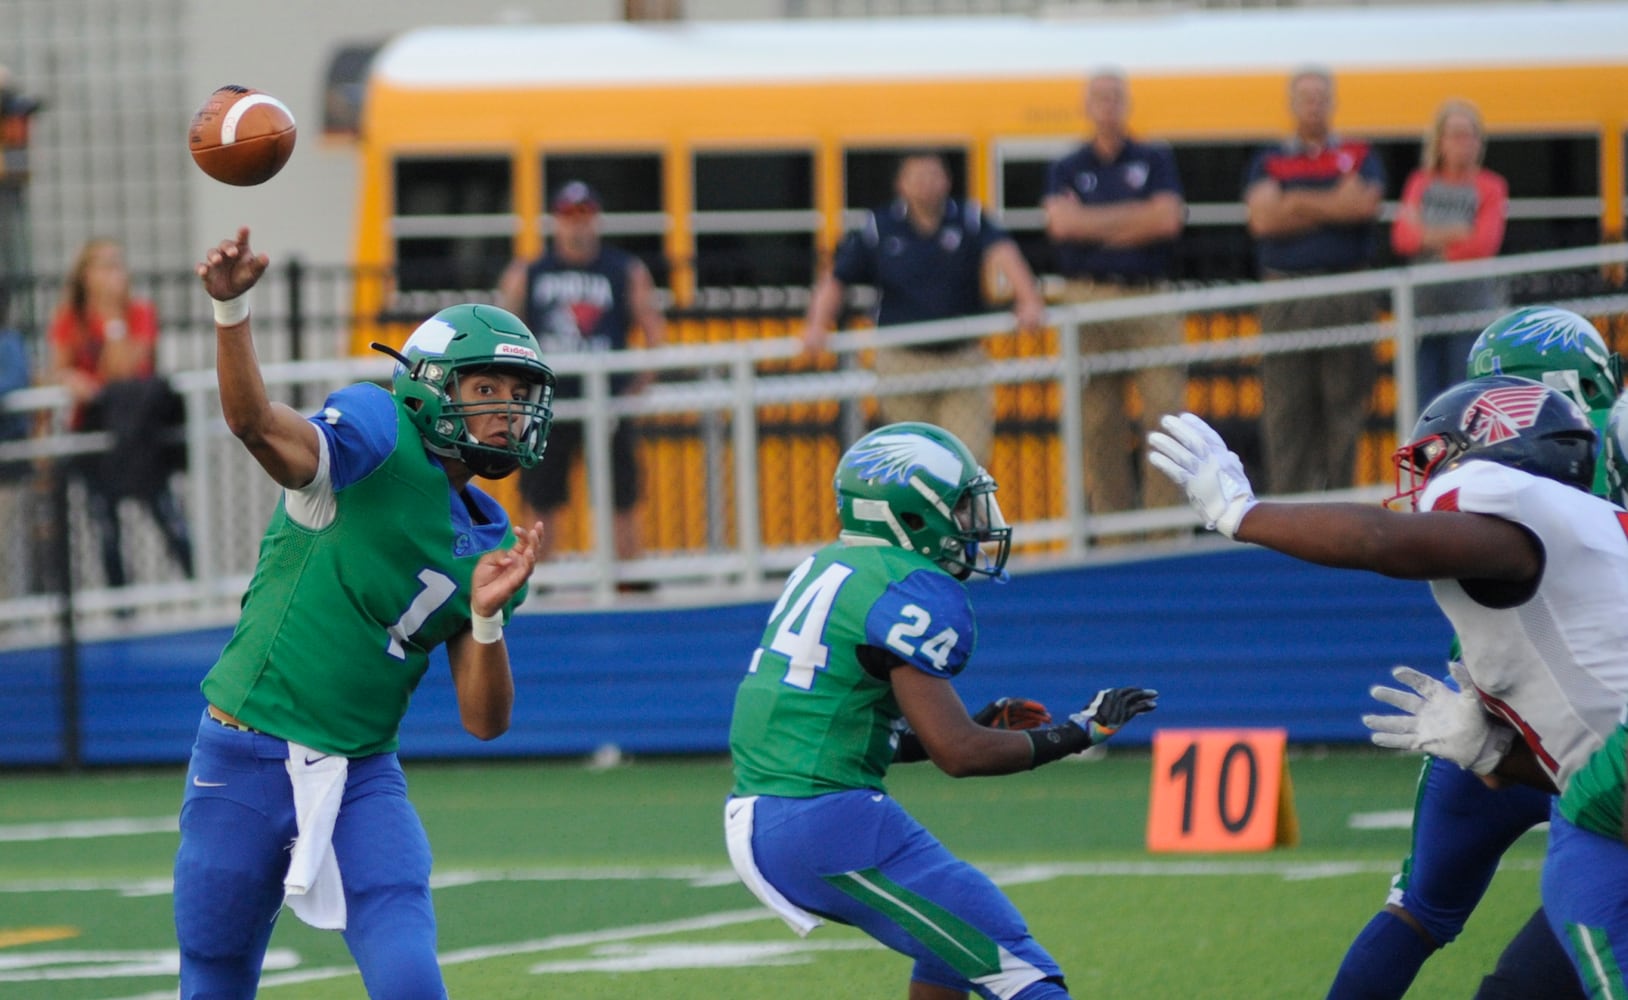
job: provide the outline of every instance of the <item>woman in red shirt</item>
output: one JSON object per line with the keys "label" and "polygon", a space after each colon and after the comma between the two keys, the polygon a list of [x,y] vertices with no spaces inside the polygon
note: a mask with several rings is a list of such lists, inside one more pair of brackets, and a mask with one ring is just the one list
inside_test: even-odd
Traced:
{"label": "woman in red shirt", "polygon": [[[75,403],[69,426],[74,430],[106,429],[115,434],[116,447],[104,455],[91,455],[77,465],[86,482],[91,514],[99,529],[104,574],[109,587],[126,583],[117,501],[127,496],[143,501],[160,529],[170,554],[190,577],[193,569],[190,535],[178,500],[168,485],[169,466],[162,461],[155,432],[161,431],[173,394],[154,375],[154,352],[158,326],[153,304],[132,296],[123,251],[115,241],[98,239],[88,242],[78,254],[67,279],[62,300],[48,332],[54,378],[68,389]],[[109,410],[118,410],[117,420],[107,419]]]}
{"label": "woman in red shirt", "polygon": [[[1481,165],[1485,146],[1484,126],[1477,107],[1467,101],[1449,100],[1441,106],[1425,139],[1421,166],[1407,178],[1391,235],[1392,249],[1411,263],[1473,260],[1497,255],[1504,236],[1508,198],[1505,178]],[[1467,354],[1483,324],[1469,319],[1460,331],[1421,339],[1418,350],[1418,403],[1422,407],[1448,386],[1465,379]],[[1495,312],[1503,308],[1502,288],[1494,278],[1417,287],[1414,311],[1421,318],[1471,312]]]}

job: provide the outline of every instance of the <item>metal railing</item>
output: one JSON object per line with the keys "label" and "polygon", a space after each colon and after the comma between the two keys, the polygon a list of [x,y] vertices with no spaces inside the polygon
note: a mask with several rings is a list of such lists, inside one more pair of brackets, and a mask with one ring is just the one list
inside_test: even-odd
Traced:
{"label": "metal railing", "polygon": [[[828,347],[840,360],[835,370],[793,371],[803,352],[799,339],[785,337],[548,358],[558,374],[582,376],[584,397],[557,402],[556,421],[582,423],[589,496],[611,497],[610,442],[617,420],[685,420],[705,466],[705,543],[617,562],[609,502],[590,503],[591,541],[585,551],[539,567],[533,585],[579,605],[608,606],[617,600],[618,581],[653,581],[680,599],[736,598],[761,593],[765,582],[795,565],[812,545],[765,537],[764,473],[759,464],[767,409],[837,401],[839,416],[819,428],[844,445],[865,429],[865,406],[887,395],[970,386],[1033,387],[1056,400],[1053,460],[1062,498],[1049,515],[1015,518],[1015,536],[1028,547],[1013,562],[1092,559],[1098,541],[1178,528],[1177,546],[1194,544],[1195,515],[1185,507],[1094,515],[1087,508],[1082,458],[1086,447],[1079,396],[1092,378],[1154,366],[1185,365],[1194,378],[1227,368],[1249,370],[1263,356],[1353,344],[1389,345],[1395,401],[1377,426],[1404,440],[1415,418],[1414,355],[1421,339],[1481,326],[1504,310],[1420,319],[1413,308],[1415,291],[1425,285],[1498,278],[1516,302],[1542,299],[1606,320],[1612,338],[1628,340],[1627,245],[1613,245],[1497,259],[1257,284],[1192,289],[1051,308],[1056,350],[1029,356],[995,357],[980,369],[880,378],[862,362],[874,347],[1000,337],[1012,327],[1009,314],[833,335]],[[11,582],[0,594],[0,644],[50,641],[65,621],[91,631],[135,626],[230,621],[252,571],[261,534],[279,494],[223,424],[213,370],[194,367],[169,377],[186,404],[187,472],[180,477],[191,524],[197,570],[190,580],[166,565],[162,549],[149,541],[133,562],[136,584],[116,589],[82,585],[87,574],[70,564],[47,574],[9,564],[0,570]],[[1158,315],[1249,315],[1265,303],[1366,291],[1388,303],[1383,320],[1336,328],[1191,340],[1178,347],[1082,355],[1079,332],[1094,323]],[[35,473],[0,489],[32,498],[58,530],[81,539],[49,550],[72,563],[91,563],[82,489],[66,473],[70,458],[104,449],[107,437],[66,432],[67,395],[58,387],[14,392],[3,408],[47,414],[48,430],[28,440],[0,444],[0,465],[23,463]],[[302,397],[312,410],[323,394],[356,380],[388,378],[392,363],[382,358],[267,362],[264,379],[274,398]],[[613,375],[646,370],[663,377],[644,394],[618,398],[609,391]],[[1367,500],[1388,491],[1371,478],[1369,484],[1341,494]],[[816,489],[828,489],[830,468],[806,470]]]}

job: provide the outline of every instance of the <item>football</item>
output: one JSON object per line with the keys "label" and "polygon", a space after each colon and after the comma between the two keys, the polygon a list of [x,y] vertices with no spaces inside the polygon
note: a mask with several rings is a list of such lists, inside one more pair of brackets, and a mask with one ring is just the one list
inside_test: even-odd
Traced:
{"label": "football", "polygon": [[271,95],[237,85],[228,85],[215,90],[194,115],[188,133],[188,146],[193,159],[204,172],[214,179],[230,185],[249,186],[261,184],[275,176],[288,161],[294,148],[296,135],[295,121],[288,107]]}

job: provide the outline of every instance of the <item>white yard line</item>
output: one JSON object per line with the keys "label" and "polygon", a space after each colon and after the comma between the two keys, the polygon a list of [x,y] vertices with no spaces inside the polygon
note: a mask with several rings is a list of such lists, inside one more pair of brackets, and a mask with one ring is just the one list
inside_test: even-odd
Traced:
{"label": "white yard line", "polygon": [[[1009,885],[1028,884],[1069,877],[1176,877],[1258,875],[1300,881],[1368,873],[1387,874],[1394,870],[1395,861],[1306,861],[1269,859],[1195,860],[1176,858],[1127,861],[980,865],[997,884]],[[544,938],[448,951],[439,955],[442,966],[587,946],[612,944],[639,939],[778,919],[768,909],[753,907],[667,921],[556,935]],[[697,866],[651,867],[612,867],[601,869],[541,869],[506,871],[456,871],[439,874],[434,880],[436,888],[453,888],[491,882],[657,879],[686,881],[699,886],[727,884],[735,879],[731,869]],[[57,882],[0,883],[0,893],[102,889],[132,894],[151,891],[158,880],[72,880]],[[260,985],[267,988],[357,975],[354,965],[291,970],[264,976]],[[110,1000],[175,1000],[174,988]],[[1505,860],[1504,867],[1533,871],[1542,865],[1539,859]]]}
{"label": "white yard line", "polygon": [[163,817],[143,818],[122,817],[98,820],[0,825],[0,842],[19,842],[93,838],[178,832],[178,816],[171,815]]}

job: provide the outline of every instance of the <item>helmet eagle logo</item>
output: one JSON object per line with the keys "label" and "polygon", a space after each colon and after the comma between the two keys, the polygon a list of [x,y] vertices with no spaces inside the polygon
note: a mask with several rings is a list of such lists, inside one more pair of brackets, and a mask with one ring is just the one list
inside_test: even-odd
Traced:
{"label": "helmet eagle logo", "polygon": [[959,482],[963,471],[962,460],[949,449],[930,439],[916,434],[894,433],[876,435],[854,447],[849,465],[861,479],[906,484],[917,469],[923,470],[942,483],[953,486]]}
{"label": "helmet eagle logo", "polygon": [[1550,390],[1542,385],[1502,387],[1488,390],[1480,395],[1465,409],[1461,422],[1461,429],[1477,444],[1496,444],[1518,437],[1521,430],[1534,426]]}
{"label": "helmet eagle logo", "polygon": [[1503,332],[1502,336],[1514,344],[1534,346],[1541,354],[1552,348],[1581,351],[1596,361],[1603,359],[1609,352],[1602,337],[1592,325],[1577,322],[1572,314],[1557,309],[1535,309]]}

